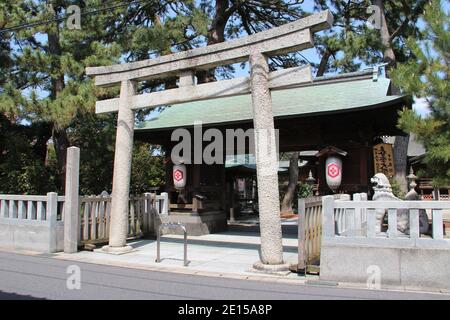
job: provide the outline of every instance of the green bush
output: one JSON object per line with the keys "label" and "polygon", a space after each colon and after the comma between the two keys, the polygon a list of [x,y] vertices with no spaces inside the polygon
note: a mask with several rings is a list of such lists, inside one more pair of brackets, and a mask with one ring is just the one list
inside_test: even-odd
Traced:
{"label": "green bush", "polygon": [[390,178],[391,189],[392,187],[392,193],[397,197],[400,199],[404,200],[405,196],[405,193],[401,191],[400,187],[396,179],[392,178],[391,180]]}
{"label": "green bush", "polygon": [[309,185],[305,183],[299,183],[298,186],[298,198],[307,198],[313,195],[313,191],[312,186]]}
{"label": "green bush", "polygon": [[139,194],[150,191],[150,188],[162,186],[165,180],[165,174],[162,151],[159,147],[153,146],[147,143],[139,143],[134,145],[132,164],[131,183],[130,192],[133,194]]}

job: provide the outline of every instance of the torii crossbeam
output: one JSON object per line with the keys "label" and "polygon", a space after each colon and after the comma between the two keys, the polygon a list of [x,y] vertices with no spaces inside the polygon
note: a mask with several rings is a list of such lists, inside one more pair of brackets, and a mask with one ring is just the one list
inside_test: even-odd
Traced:
{"label": "torii crossbeam", "polygon": [[[130,251],[130,247],[126,245],[129,193],[134,124],[134,111],[143,108],[153,108],[160,105],[173,104],[243,94],[251,92],[252,100],[254,131],[263,130],[274,133],[270,136],[269,144],[271,148],[275,148],[274,124],[270,91],[312,81],[310,66],[293,68],[270,72],[267,63],[268,57],[306,49],[313,47],[313,33],[332,27],[333,17],[329,11],[324,11],[284,25],[234,40],[163,56],[153,59],[118,65],[86,68],[87,75],[94,76],[96,86],[106,86],[121,85],[120,97],[96,102],[96,113],[118,112],[118,119],[114,165],[110,234],[109,245],[104,247],[105,252],[120,253]],[[266,154],[257,150],[267,150],[267,140],[262,141],[255,135],[261,240],[261,261],[255,263],[254,267],[268,271],[286,270],[288,266],[283,262],[283,256],[277,169],[278,171],[277,155],[273,152]],[[250,61],[250,77],[245,77],[197,85],[194,78],[195,71],[209,69],[217,66],[231,64],[244,61]],[[136,95],[137,82],[157,78],[162,79],[175,76],[180,78],[178,88],[145,94]]]}

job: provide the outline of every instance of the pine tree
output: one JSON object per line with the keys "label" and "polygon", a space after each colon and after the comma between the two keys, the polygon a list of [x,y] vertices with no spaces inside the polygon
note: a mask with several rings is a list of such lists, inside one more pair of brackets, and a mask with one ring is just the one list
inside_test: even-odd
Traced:
{"label": "pine tree", "polygon": [[412,2],[397,0],[381,2],[385,20],[382,25],[386,28],[383,34],[376,28],[369,28],[367,23],[370,16],[369,7],[374,4],[381,5],[379,0],[315,0],[315,10],[330,10],[334,17],[333,28],[320,35],[316,35],[316,47],[321,57],[316,76],[320,76],[328,72],[350,72],[359,70],[363,64],[372,65],[391,59],[396,63],[406,61],[410,58],[409,53],[404,44],[407,37],[412,35],[416,36],[418,32],[417,21],[427,0],[421,0]]}
{"label": "pine tree", "polygon": [[415,58],[399,65],[392,75],[394,82],[401,88],[402,92],[426,99],[431,114],[426,117],[422,117],[412,110],[402,110],[399,127],[408,132],[414,133],[419,142],[423,144],[427,152],[423,160],[427,168],[421,174],[432,178],[434,186],[450,186],[450,109],[449,100],[450,96],[449,77],[450,73],[449,64],[450,53],[449,15],[444,11],[441,0],[432,0],[426,7],[423,17],[426,24],[420,40],[410,36],[407,42],[408,47]]}
{"label": "pine tree", "polygon": [[[85,193],[97,193],[109,188],[111,181],[114,138],[115,115],[94,115],[95,100],[118,95],[117,89],[100,89],[93,86],[92,79],[86,77],[84,71],[87,66],[106,65],[119,62],[121,58],[128,61],[150,58],[154,54],[166,54],[165,50],[170,49],[174,42],[184,43],[188,38],[184,29],[192,29],[188,22],[199,29],[200,16],[191,14],[188,7],[173,1],[130,2],[91,0],[87,1],[51,0],[22,0],[14,2],[0,0],[0,70],[0,160],[3,173],[0,178],[4,192],[23,193],[31,192],[62,191],[64,184],[65,154],[67,146],[74,145],[81,147],[81,190]],[[41,171],[56,174],[48,165],[55,163],[57,179],[42,175],[41,180],[48,180],[57,184],[44,190],[29,183],[22,189],[17,189],[17,177],[23,176],[29,166],[44,169],[33,171],[25,176],[35,182]],[[67,28],[67,8],[71,5],[80,5],[82,14],[80,30]],[[48,138],[52,138],[51,151],[52,161],[46,163]],[[144,83],[140,90],[147,90],[159,85]],[[172,8],[187,10],[184,15],[173,14]],[[36,159],[33,165],[26,159]],[[161,16],[164,22],[157,23]],[[138,114],[138,119],[146,115]]]}
{"label": "pine tree", "polygon": [[371,2],[370,0],[361,0],[357,1],[341,0],[336,1],[324,0],[315,0],[315,10],[329,10],[333,13],[334,19],[333,28],[324,32],[322,35],[315,35],[316,48],[321,58],[317,68],[316,76],[319,77],[328,72],[350,72],[359,71],[363,62],[370,65],[381,62],[382,56],[380,53],[381,48],[377,30],[372,30],[366,27],[366,23],[368,16],[366,11]]}
{"label": "pine tree", "polygon": [[[47,135],[52,137],[56,158],[59,178],[57,181],[58,189],[62,190],[64,182],[66,148],[71,145],[68,135],[72,123],[77,115],[94,111],[96,95],[107,93],[94,88],[92,81],[84,75],[85,66],[103,65],[117,62],[121,52],[119,45],[112,43],[105,44],[102,40],[110,23],[120,9],[83,15],[81,21],[81,30],[69,29],[66,24],[68,16],[65,12],[70,5],[81,3],[77,1],[43,1],[23,0],[20,5],[20,14],[13,14],[17,9],[9,8],[6,28],[33,23],[37,24],[17,29],[6,33],[14,50],[11,55],[12,63],[0,97],[0,109],[14,115],[17,122],[34,124],[40,122],[51,124]],[[102,1],[93,0],[85,2],[91,7],[100,7]]]}

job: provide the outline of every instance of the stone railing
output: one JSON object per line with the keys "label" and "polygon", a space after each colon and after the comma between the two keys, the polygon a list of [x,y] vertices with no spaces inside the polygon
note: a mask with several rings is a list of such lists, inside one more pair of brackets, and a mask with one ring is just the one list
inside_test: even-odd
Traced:
{"label": "stone railing", "polygon": [[[443,240],[443,221],[442,210],[446,210],[450,209],[450,201],[349,201],[335,200],[332,196],[323,197],[323,208],[325,218],[323,224],[324,239],[334,239],[337,241],[344,241],[360,243],[369,243],[372,241],[380,241],[384,240],[391,241],[385,243],[398,243],[404,245],[407,241],[416,244],[420,241],[428,242],[435,240],[435,244],[439,243],[438,241]],[[426,210],[431,211],[432,223],[432,232],[431,237],[419,237],[419,210]],[[409,213],[409,235],[403,234],[397,230],[398,210],[407,210]],[[388,219],[388,228],[387,232],[376,232],[376,215],[378,210],[386,210]],[[391,242],[398,239],[400,242]],[[444,244],[449,245],[450,242]]]}
{"label": "stone railing", "polygon": [[[327,196],[322,199],[323,212],[322,227],[322,238],[320,258],[320,279],[328,281],[357,282],[367,284],[370,279],[370,285],[380,288],[384,285],[392,285],[406,289],[450,289],[450,273],[448,267],[450,263],[450,239],[444,237],[443,215],[441,211],[450,209],[450,201],[348,201],[336,200],[331,196]],[[420,235],[421,212],[431,217],[431,231]],[[408,222],[406,232],[402,231],[405,216]],[[387,221],[380,218],[383,214],[387,217]]]}
{"label": "stone railing", "polygon": [[[362,209],[357,211],[352,215],[347,214],[347,210],[344,208],[336,208],[334,213],[335,233],[338,235],[342,235],[347,233],[351,229],[355,227],[353,226],[358,226],[358,228],[354,230],[356,234],[360,235],[363,231],[366,226],[367,221],[367,217],[366,210]],[[353,201],[367,201],[367,193],[358,193],[353,195]],[[334,197],[335,200],[346,201],[350,201],[350,196],[345,194],[340,197],[341,198]]]}
{"label": "stone railing", "polygon": [[[105,192],[98,196],[84,196],[80,198],[80,242],[85,243],[106,242],[109,238],[109,232],[111,216],[111,196]],[[154,232],[155,219],[153,212],[163,214],[168,214],[168,197],[166,192],[159,195],[151,193],[146,193],[139,196],[130,196],[129,202],[128,237],[131,238],[141,237],[145,234]]]}
{"label": "stone railing", "polygon": [[32,250],[44,252],[54,252],[62,250],[63,246],[64,212],[64,197],[52,192],[45,196],[35,195],[0,195],[0,246],[3,247],[13,249]]}

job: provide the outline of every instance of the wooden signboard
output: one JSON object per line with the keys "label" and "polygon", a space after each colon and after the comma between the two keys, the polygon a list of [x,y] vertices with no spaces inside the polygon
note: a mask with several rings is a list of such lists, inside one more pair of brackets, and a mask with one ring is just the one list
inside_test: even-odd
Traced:
{"label": "wooden signboard", "polygon": [[390,144],[381,143],[374,146],[373,149],[374,163],[374,167],[375,173],[383,173],[389,178],[393,177],[395,174],[394,162],[392,145]]}

